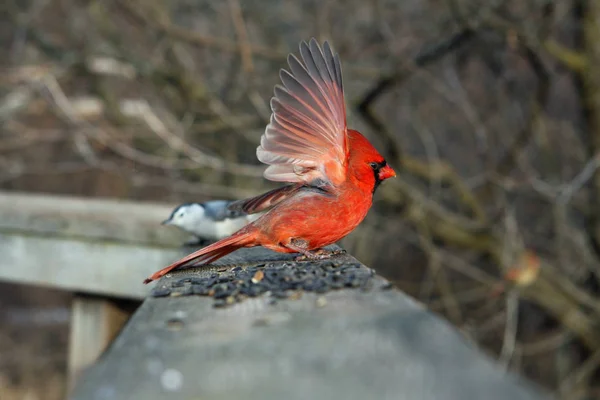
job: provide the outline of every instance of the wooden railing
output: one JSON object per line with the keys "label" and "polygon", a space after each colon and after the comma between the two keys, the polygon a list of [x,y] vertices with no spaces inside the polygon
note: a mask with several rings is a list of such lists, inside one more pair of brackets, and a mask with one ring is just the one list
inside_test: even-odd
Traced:
{"label": "wooden railing", "polygon": [[128,317],[130,308],[121,306],[124,300],[141,303],[151,288],[141,284],[144,277],[185,253],[180,247],[185,236],[178,231],[160,226],[160,221],[170,214],[171,206],[108,200],[88,199],[58,196],[0,192],[0,280],[13,283],[44,286],[73,292],[69,357],[69,378],[71,385],[82,369],[91,364],[105,348]]}
{"label": "wooden railing", "polygon": [[[293,255],[276,254],[261,248],[239,250],[210,266],[176,271],[147,287],[140,283],[148,275],[186,252],[178,246],[185,239],[175,231],[157,226],[171,207],[120,202],[4,194],[0,196],[0,251],[8,253],[0,265],[0,279],[27,284],[47,285],[83,294],[75,299],[71,347],[71,377],[76,378],[71,400],[120,399],[409,399],[487,399],[543,399],[546,395],[529,383],[503,371],[453,327],[398,290],[347,253],[320,262],[296,262]],[[127,316],[114,307],[115,299],[145,299],[100,358],[96,360]],[[94,350],[83,356],[81,347],[91,345]],[[398,268],[409,268],[399,260]]]}

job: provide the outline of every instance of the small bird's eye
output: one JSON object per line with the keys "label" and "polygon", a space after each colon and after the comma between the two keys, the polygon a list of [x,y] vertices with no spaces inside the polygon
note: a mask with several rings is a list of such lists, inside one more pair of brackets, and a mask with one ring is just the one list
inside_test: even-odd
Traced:
{"label": "small bird's eye", "polygon": [[378,164],[375,162],[370,162],[369,164],[372,169],[376,170],[378,168]]}

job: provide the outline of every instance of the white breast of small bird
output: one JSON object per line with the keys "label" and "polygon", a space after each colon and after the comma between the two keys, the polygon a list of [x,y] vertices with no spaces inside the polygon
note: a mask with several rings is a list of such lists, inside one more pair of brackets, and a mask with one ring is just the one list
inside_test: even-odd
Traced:
{"label": "white breast of small bird", "polygon": [[215,236],[219,239],[229,236],[243,227],[248,224],[249,220],[245,217],[239,217],[241,218],[227,219],[218,222],[214,224],[215,232]]}
{"label": "white breast of small bird", "polygon": [[246,216],[237,218],[227,219],[220,221],[212,221],[204,218],[201,222],[197,223],[193,226],[186,227],[189,232],[199,237],[209,239],[221,239],[231,235],[255,219],[253,214],[251,219],[250,216]]}
{"label": "white breast of small bird", "polygon": [[217,233],[221,238],[229,236],[248,224],[255,221],[265,213],[256,213],[233,219],[228,219],[222,222],[217,228]]}

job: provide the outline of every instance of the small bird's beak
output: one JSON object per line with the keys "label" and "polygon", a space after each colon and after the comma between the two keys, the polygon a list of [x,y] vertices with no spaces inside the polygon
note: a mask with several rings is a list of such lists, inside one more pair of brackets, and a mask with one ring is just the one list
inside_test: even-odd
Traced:
{"label": "small bird's beak", "polygon": [[171,219],[168,219],[163,221],[162,220],[161,225],[169,225],[171,223]]}
{"label": "small bird's beak", "polygon": [[382,181],[389,178],[395,177],[396,175],[395,171],[388,165],[383,166],[379,171],[379,177],[380,181]]}

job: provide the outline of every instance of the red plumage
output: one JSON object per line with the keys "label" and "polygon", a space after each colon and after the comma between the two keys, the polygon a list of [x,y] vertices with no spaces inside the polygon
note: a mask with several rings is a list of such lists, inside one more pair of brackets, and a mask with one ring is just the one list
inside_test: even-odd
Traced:
{"label": "red plumage", "polygon": [[267,211],[262,217],[230,236],[191,254],[155,273],[143,282],[148,283],[161,277],[173,269],[190,264],[208,264],[242,247],[262,246],[278,252],[303,254],[306,258],[327,257],[313,252],[338,241],[352,231],[364,219],[372,204],[372,196],[381,181],[395,176],[395,172],[365,137],[356,130],[347,129],[341,67],[338,57],[325,42],[322,50],[313,38],[309,44],[301,42],[300,51],[304,66],[293,54],[288,57],[291,73],[281,70],[280,77],[285,87],[277,85],[271,103],[273,113],[257,151],[258,160],[269,165],[264,174],[268,180],[290,182],[290,184],[253,198],[233,203],[230,207],[242,209],[248,213]]}

